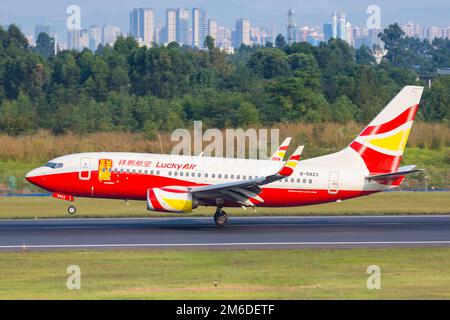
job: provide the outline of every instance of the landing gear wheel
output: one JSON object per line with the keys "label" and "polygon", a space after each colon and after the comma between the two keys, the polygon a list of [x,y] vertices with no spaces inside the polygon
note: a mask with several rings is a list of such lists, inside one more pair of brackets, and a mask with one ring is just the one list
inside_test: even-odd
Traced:
{"label": "landing gear wheel", "polygon": [[77,210],[75,206],[73,205],[72,205],[68,207],[68,213],[72,215],[76,213]]}
{"label": "landing gear wheel", "polygon": [[221,227],[225,226],[228,222],[228,216],[223,210],[219,210],[215,212],[214,219],[217,226]]}

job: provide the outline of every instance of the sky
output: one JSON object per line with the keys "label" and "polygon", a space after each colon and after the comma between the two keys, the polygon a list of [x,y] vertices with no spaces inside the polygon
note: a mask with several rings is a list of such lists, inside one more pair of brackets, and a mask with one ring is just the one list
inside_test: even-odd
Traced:
{"label": "sky", "polygon": [[75,4],[80,6],[82,15],[82,27],[87,27],[94,24],[110,24],[119,26],[124,32],[128,32],[128,12],[132,9],[138,7],[149,7],[154,8],[156,16],[156,24],[164,23],[164,9],[171,7],[185,7],[189,8],[198,7],[206,8],[210,17],[216,19],[220,24],[231,28],[237,18],[249,18],[253,26],[257,26],[270,28],[275,27],[278,32],[284,32],[286,21],[287,8],[295,8],[298,25],[320,26],[330,20],[331,11],[346,12],[348,20],[354,25],[364,25],[367,18],[366,9],[370,4],[376,4],[381,8],[382,24],[387,25],[394,22],[402,22],[412,21],[425,25],[450,26],[450,0],[428,0],[424,1],[402,0],[312,0],[247,0],[243,1],[233,0],[166,0],[162,1],[148,0],[32,0],[18,0],[10,1],[2,0],[0,4],[0,25],[15,23],[21,27],[26,34],[33,34],[35,24],[50,22],[56,25],[58,32],[63,33],[67,16],[66,9],[69,5]]}

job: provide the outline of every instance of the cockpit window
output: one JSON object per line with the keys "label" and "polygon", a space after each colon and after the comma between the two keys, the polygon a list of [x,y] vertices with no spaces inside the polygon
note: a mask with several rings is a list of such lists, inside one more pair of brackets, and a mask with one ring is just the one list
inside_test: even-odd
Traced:
{"label": "cockpit window", "polygon": [[63,167],[63,163],[48,162],[48,163],[43,166],[48,167],[54,169],[62,168]]}

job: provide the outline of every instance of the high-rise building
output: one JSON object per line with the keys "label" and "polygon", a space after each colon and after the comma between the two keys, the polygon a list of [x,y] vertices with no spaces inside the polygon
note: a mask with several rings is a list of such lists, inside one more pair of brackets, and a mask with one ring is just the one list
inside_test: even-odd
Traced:
{"label": "high-rise building", "polygon": [[160,44],[164,42],[163,39],[164,37],[162,32],[166,30],[160,25],[156,27],[155,26],[154,37],[154,42],[158,44]]}
{"label": "high-rise building", "polygon": [[121,34],[120,28],[113,26],[108,25],[104,25],[102,29],[102,44],[105,45],[109,45],[113,46],[117,39]]}
{"label": "high-rise building", "polygon": [[80,36],[81,30],[79,29],[68,30],[67,47],[70,50],[79,50],[80,48]]}
{"label": "high-rise building", "polygon": [[218,24],[216,20],[214,20],[210,19],[209,21],[208,19],[208,35],[212,37],[214,39],[214,43],[216,47],[217,46],[218,34]]}
{"label": "high-rise building", "polygon": [[206,9],[194,8],[192,11],[192,47],[203,48],[205,39],[208,34],[208,26],[207,13]]}
{"label": "high-rise building", "polygon": [[353,32],[353,28],[350,22],[347,22],[346,25],[346,31],[345,40],[350,46],[354,46]]}
{"label": "high-rise building", "polygon": [[346,39],[346,28],[347,26],[346,21],[346,17],[345,13],[340,13],[338,17],[337,32],[337,37],[345,41]]}
{"label": "high-rise building", "polygon": [[149,8],[137,8],[130,12],[130,35],[136,39],[137,39],[140,44],[150,47],[154,41],[154,14],[153,9]]}
{"label": "high-rise building", "polygon": [[35,38],[37,42],[38,38],[38,37],[40,33],[45,33],[50,37],[54,37],[55,35],[55,29],[54,25],[50,23],[45,23],[47,24],[40,24],[36,25],[35,30]]}
{"label": "high-rise building", "polygon": [[338,13],[334,12],[332,14],[332,38],[337,39],[338,37],[338,25],[337,14]]}
{"label": "high-rise building", "polygon": [[296,23],[295,13],[294,9],[289,9],[288,12],[287,32],[287,36],[288,44],[291,44],[297,41],[296,37],[297,21]]}
{"label": "high-rise building", "polygon": [[103,30],[101,26],[95,25],[97,26],[91,26],[89,30],[89,49],[93,51],[96,51],[98,47],[102,42],[103,32]]}
{"label": "high-rise building", "polygon": [[177,12],[175,9],[167,9],[166,12],[166,20],[165,33],[165,37],[164,42],[169,43],[177,41]]}
{"label": "high-rise building", "polygon": [[324,41],[327,42],[332,38],[333,38],[333,25],[331,23],[327,23],[323,25],[324,37]]}
{"label": "high-rise building", "polygon": [[242,44],[247,45],[251,45],[250,36],[250,21],[247,19],[238,19],[236,22],[236,28],[234,32],[233,47],[235,48],[239,48]]}
{"label": "high-rise building", "polygon": [[427,38],[430,43],[436,38],[442,38],[443,36],[443,31],[440,27],[434,26],[432,26],[427,29]]}
{"label": "high-rise building", "polygon": [[89,30],[87,29],[81,29],[79,35],[79,43],[78,48],[74,48],[77,50],[84,50],[85,48],[89,48]]}
{"label": "high-rise building", "polygon": [[190,35],[189,30],[189,10],[186,8],[178,8],[176,12],[176,41],[181,45],[190,45],[191,43]]}

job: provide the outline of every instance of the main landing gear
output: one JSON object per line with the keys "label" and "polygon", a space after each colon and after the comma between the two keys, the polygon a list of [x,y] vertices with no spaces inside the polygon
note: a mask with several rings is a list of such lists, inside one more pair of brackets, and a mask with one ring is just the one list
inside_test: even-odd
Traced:
{"label": "main landing gear", "polygon": [[71,204],[68,208],[68,213],[72,215],[76,213],[77,210],[74,204]]}
{"label": "main landing gear", "polygon": [[217,208],[214,218],[215,222],[218,227],[222,227],[226,225],[228,222],[228,217],[227,213],[220,208]]}

